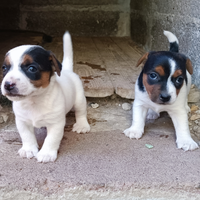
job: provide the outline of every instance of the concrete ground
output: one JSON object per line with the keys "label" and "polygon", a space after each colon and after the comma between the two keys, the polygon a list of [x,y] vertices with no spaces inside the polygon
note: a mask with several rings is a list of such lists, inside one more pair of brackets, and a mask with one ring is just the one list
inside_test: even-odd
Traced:
{"label": "concrete ground", "polygon": [[[78,134],[71,131],[73,125],[75,121],[74,113],[70,112],[67,117],[67,122],[64,135],[56,162],[44,164],[37,163],[36,159],[21,159],[17,153],[22,144],[14,120],[14,115],[11,106],[4,104],[0,95],[0,116],[0,200],[27,200],[31,199],[40,200],[46,199],[51,200],[55,199],[80,200],[174,200],[200,200],[200,149],[190,152],[186,152],[176,149],[174,127],[168,115],[164,112],[158,120],[146,122],[145,135],[139,140],[131,140],[121,133],[131,125],[131,110],[124,110],[123,103],[131,103],[131,100],[124,99],[114,94],[114,91],[121,96],[133,95],[134,81],[130,78],[133,74],[136,80],[138,72],[133,66],[142,52],[140,48],[136,47],[129,39],[106,38],[94,39],[81,38],[74,38],[74,44],[75,70],[82,79],[86,93],[86,95],[94,91],[98,94],[104,95],[106,90],[103,86],[108,86],[108,79],[112,83],[109,91],[110,97],[102,98],[88,98],[88,119],[91,126],[91,132],[87,134]],[[62,42],[44,43],[44,36],[33,33],[14,33],[0,32],[0,61],[3,61],[6,50],[23,43],[47,45],[57,55],[58,59],[62,59],[61,50]],[[193,112],[189,115],[190,121],[190,129],[193,137],[198,143],[200,139],[200,102],[195,105],[191,105]],[[47,131],[43,128],[35,131],[38,141],[41,147]],[[194,99],[199,100],[200,96],[199,92],[194,87],[189,98],[189,102],[195,102]],[[120,66],[124,67],[125,75],[119,70]],[[146,144],[153,145],[151,149],[147,148]],[[96,102],[99,108],[92,108]],[[88,51],[92,56],[88,57]]]}
{"label": "concrete ground", "polygon": [[[200,199],[200,149],[190,152],[186,152],[176,149],[174,129],[171,120],[167,114],[163,113],[159,119],[147,122],[144,136],[139,140],[132,140],[126,137],[122,133],[124,129],[130,126],[131,122],[131,110],[125,111],[122,107],[122,103],[131,103],[130,100],[119,98],[114,95],[106,98],[88,98],[88,119],[91,126],[91,132],[87,134],[78,134],[71,131],[73,124],[75,120],[73,111],[67,115],[67,122],[64,135],[56,162],[44,164],[37,163],[36,159],[23,159],[16,153],[21,146],[21,140],[15,126],[13,114],[10,107],[4,106],[1,112],[9,114],[9,118],[7,122],[0,125],[0,200],[9,199],[18,200],[27,199],[59,199],[82,200],[90,199],[99,200],[166,200],[164,199],[177,200],[195,200]],[[42,145],[46,132],[45,128],[35,131],[40,145]],[[93,103],[98,103],[98,108],[92,108]],[[153,145],[152,149],[146,148],[146,144]],[[198,143],[198,138],[193,135],[192,136]]]}

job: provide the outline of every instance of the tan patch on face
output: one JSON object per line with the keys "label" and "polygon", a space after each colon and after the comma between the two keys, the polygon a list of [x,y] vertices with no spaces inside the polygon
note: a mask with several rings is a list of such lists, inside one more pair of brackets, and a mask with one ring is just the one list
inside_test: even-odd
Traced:
{"label": "tan patch on face", "polygon": [[33,58],[29,55],[25,54],[22,60],[22,64],[25,65],[33,63]]}
{"label": "tan patch on face", "polygon": [[147,79],[148,79],[147,74],[143,74],[143,83],[149,96],[152,101],[156,103],[159,98],[160,92],[160,85],[149,85]]}
{"label": "tan patch on face", "polygon": [[31,80],[31,82],[34,86],[38,88],[41,87],[45,88],[49,85],[50,81],[50,78],[52,74],[52,72],[48,71],[46,72],[41,72],[41,79],[35,81]]}
{"label": "tan patch on face", "polygon": [[161,66],[157,66],[155,69],[155,70],[160,76],[164,76],[165,75],[164,68]]}
{"label": "tan patch on face", "polygon": [[11,65],[10,61],[9,56],[6,56],[4,62],[7,66],[10,66]]}
{"label": "tan patch on face", "polygon": [[[178,69],[180,70],[176,70],[173,75],[173,76],[171,77],[176,78],[181,75],[182,75],[182,70]],[[182,87],[180,89],[176,89],[176,94],[178,95]]]}
{"label": "tan patch on face", "polygon": [[177,78],[178,76],[182,75],[182,70],[178,69],[180,70],[176,70],[172,76],[173,78]]}

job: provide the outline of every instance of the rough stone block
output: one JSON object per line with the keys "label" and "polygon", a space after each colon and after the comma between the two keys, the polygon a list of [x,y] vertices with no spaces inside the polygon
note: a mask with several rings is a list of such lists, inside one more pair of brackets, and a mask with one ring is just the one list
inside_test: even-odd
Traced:
{"label": "rough stone block", "polygon": [[136,41],[141,44],[144,45],[147,43],[148,37],[148,21],[145,17],[144,15],[135,13],[131,13],[131,35],[133,40]]}
{"label": "rough stone block", "polygon": [[30,5],[35,6],[40,5],[38,6],[45,5],[105,5],[114,4],[118,4],[123,2],[122,0],[118,1],[120,0],[94,0],[96,1],[92,0],[86,0],[82,1],[78,0],[59,0],[59,2],[56,0],[42,0],[44,1],[38,0],[28,0],[30,1],[25,0],[21,0],[21,4],[24,5]]}
{"label": "rough stone block", "polygon": [[39,12],[34,11],[25,13],[27,26],[27,30],[34,30],[43,32],[49,34],[53,36],[58,35],[62,35],[68,29],[73,35],[77,35],[82,36],[80,35],[95,36],[101,36],[116,35],[117,29],[117,22],[119,18],[119,12],[89,11],[91,12],[85,11],[80,12],[78,11],[71,11],[67,12],[63,11],[53,11]]}

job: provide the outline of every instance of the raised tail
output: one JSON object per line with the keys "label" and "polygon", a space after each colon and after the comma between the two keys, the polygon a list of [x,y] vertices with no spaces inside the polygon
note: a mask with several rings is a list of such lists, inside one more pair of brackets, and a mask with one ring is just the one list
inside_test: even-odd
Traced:
{"label": "raised tail", "polygon": [[71,37],[68,31],[67,30],[63,36],[63,57],[62,66],[62,70],[66,70],[73,71],[73,53],[72,42]]}
{"label": "raised tail", "polygon": [[176,36],[172,33],[168,31],[165,31],[163,32],[166,37],[167,37],[170,44],[170,51],[173,52],[179,52],[179,42]]}

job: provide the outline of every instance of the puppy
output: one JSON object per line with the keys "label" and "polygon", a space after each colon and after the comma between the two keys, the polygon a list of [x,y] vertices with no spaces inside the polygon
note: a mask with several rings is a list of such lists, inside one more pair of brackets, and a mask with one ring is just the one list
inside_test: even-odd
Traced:
{"label": "puppy", "polygon": [[163,111],[167,111],[171,118],[175,127],[177,147],[186,151],[191,150],[198,148],[197,144],[191,137],[188,124],[188,119],[187,114],[190,109],[187,104],[187,96],[189,92],[191,84],[191,75],[193,71],[192,65],[190,59],[184,55],[179,53],[179,46],[178,40],[175,35],[168,31],[164,31],[164,34],[168,39],[170,43],[170,51],[162,51],[146,53],[137,63],[137,67],[143,63],[144,65],[135,85],[135,99],[133,105],[133,118],[131,127],[125,130],[124,133],[127,137],[137,139],[141,138],[144,132],[145,120],[146,116],[149,119],[155,119],[159,117],[159,113]]}
{"label": "puppy", "polygon": [[[63,37],[63,45],[64,53],[62,65],[61,65],[52,52],[46,50],[40,46],[34,45],[24,45],[14,48],[7,52],[2,68],[4,77],[1,86],[2,94],[12,101],[16,120],[16,125],[23,143],[22,147],[18,152],[21,157],[31,158],[35,156],[38,162],[46,162],[55,161],[57,157],[57,153],[64,131],[66,113],[68,113],[73,107],[75,110],[76,122],[73,127],[73,131],[85,133],[91,131],[86,117],[87,113],[86,108],[86,98],[85,98],[81,80],[79,78],[73,71],[73,59],[72,44],[70,35],[67,31]],[[38,146],[34,132],[34,127],[38,128],[43,127],[47,127],[47,136],[42,147],[38,153]]]}

